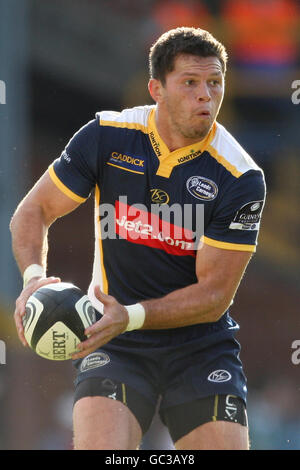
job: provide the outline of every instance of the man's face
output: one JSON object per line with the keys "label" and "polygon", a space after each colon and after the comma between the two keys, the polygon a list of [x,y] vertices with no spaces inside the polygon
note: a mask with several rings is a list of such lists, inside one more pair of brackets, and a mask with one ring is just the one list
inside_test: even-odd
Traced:
{"label": "man's face", "polygon": [[166,75],[165,85],[161,85],[161,96],[159,104],[164,110],[165,115],[168,119],[171,132],[179,133],[184,139],[194,141],[203,139],[208,133],[212,126],[218,114],[224,95],[224,77],[221,64],[218,58],[213,56],[204,58],[197,56],[185,54],[181,54],[175,58],[174,66],[174,70]]}

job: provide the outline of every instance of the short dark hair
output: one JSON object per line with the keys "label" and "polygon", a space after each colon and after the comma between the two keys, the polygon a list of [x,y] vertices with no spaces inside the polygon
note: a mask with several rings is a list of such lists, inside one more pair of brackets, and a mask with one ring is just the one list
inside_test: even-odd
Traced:
{"label": "short dark hair", "polygon": [[190,54],[202,57],[207,57],[214,56],[218,58],[221,64],[223,73],[225,74],[227,62],[227,53],[224,45],[217,40],[207,31],[199,28],[183,27],[170,30],[160,36],[150,49],[149,62],[150,77],[160,80],[164,85],[167,73],[173,71],[175,58],[180,54]]}

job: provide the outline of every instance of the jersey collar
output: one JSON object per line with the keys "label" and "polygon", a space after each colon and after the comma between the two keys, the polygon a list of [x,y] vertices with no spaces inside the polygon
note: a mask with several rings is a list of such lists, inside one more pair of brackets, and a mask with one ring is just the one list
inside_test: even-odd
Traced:
{"label": "jersey collar", "polygon": [[185,163],[199,157],[209,146],[215,135],[217,126],[215,122],[212,127],[206,138],[194,144],[180,148],[174,151],[170,152],[167,146],[160,136],[157,129],[155,119],[155,114],[156,108],[154,107],[150,113],[148,125],[148,132],[150,141],[153,149],[159,161],[159,166],[156,174],[164,177],[169,178],[174,167]]}

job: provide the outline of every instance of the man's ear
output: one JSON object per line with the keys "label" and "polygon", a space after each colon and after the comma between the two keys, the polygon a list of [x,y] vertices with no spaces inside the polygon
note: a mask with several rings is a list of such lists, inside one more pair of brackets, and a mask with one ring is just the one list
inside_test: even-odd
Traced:
{"label": "man's ear", "polygon": [[163,86],[160,80],[154,79],[153,78],[149,80],[148,85],[148,89],[151,96],[153,100],[157,103],[159,103],[161,100],[163,96]]}

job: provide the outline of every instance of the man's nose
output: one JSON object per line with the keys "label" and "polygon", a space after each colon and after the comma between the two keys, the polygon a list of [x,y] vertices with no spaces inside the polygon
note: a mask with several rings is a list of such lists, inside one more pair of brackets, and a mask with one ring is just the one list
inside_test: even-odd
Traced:
{"label": "man's nose", "polygon": [[211,98],[209,88],[206,82],[201,82],[197,88],[197,100],[200,101],[209,101]]}

